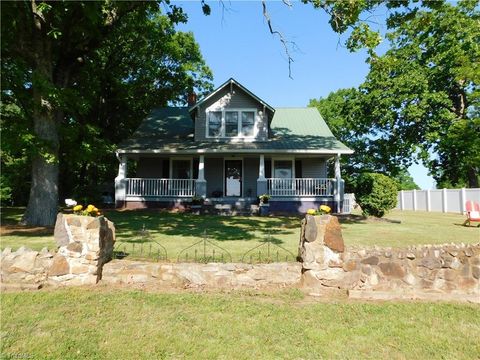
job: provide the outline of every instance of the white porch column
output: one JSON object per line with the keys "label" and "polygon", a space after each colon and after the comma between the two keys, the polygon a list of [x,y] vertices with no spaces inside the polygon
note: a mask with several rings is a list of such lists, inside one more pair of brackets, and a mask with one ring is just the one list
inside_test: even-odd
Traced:
{"label": "white porch column", "polygon": [[116,154],[119,161],[119,165],[118,174],[115,180],[115,201],[116,207],[124,207],[126,199],[127,183],[126,177],[127,173],[127,155],[122,155]]}
{"label": "white porch column", "polygon": [[334,195],[334,200],[336,204],[336,210],[337,212],[341,212],[341,204],[343,200],[343,181],[341,178],[340,158],[340,154],[336,154],[335,159],[334,172],[336,183]]}
{"label": "white porch column", "polygon": [[261,154],[259,160],[259,175],[257,181],[257,196],[259,196],[267,193],[267,181],[265,177],[265,163],[264,154]]}
{"label": "white porch column", "polygon": [[207,193],[206,188],[205,171],[204,173],[205,167],[205,159],[204,155],[200,155],[199,159],[198,172],[198,178],[196,181],[195,186],[196,192],[196,196],[199,196],[205,198]]}
{"label": "white porch column", "polygon": [[265,180],[265,164],[264,155],[262,154],[260,155],[259,164],[259,175],[258,179],[261,180]]}

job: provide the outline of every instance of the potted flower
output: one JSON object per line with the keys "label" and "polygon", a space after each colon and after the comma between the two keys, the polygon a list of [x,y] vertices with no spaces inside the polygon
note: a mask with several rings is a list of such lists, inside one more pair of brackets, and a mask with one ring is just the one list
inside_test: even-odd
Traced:
{"label": "potted flower", "polygon": [[307,210],[307,214],[310,215],[316,216],[317,215],[326,215],[330,214],[331,210],[331,208],[327,205],[322,205],[317,209],[312,208]]}
{"label": "potted flower", "polygon": [[269,203],[268,203],[271,196],[267,194],[263,194],[259,196],[259,212],[261,216],[265,216],[269,214],[270,210],[269,207]]}
{"label": "potted flower", "polygon": [[260,204],[260,205],[264,205],[268,204],[268,202],[271,197],[271,196],[267,194],[263,194],[259,196]]}
{"label": "potted flower", "polygon": [[73,207],[73,213],[76,215],[89,216],[93,217],[100,216],[101,212],[94,205],[90,204],[85,208],[84,209],[82,205],[77,205]]}

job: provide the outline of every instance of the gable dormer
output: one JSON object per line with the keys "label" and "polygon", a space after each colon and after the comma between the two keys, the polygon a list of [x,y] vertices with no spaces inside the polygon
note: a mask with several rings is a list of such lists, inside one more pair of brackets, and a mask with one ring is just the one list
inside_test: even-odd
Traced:
{"label": "gable dormer", "polygon": [[264,141],[268,140],[269,126],[275,110],[269,105],[251,92],[235,80],[231,78],[214,91],[189,109],[195,122],[195,141],[202,141],[243,142]]}

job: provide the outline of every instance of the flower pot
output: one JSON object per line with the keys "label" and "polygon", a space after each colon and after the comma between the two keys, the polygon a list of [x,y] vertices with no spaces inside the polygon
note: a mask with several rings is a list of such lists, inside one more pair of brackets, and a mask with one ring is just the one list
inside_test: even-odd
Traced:
{"label": "flower pot", "polygon": [[268,216],[270,213],[270,208],[269,204],[260,204],[259,208],[259,212],[260,216]]}

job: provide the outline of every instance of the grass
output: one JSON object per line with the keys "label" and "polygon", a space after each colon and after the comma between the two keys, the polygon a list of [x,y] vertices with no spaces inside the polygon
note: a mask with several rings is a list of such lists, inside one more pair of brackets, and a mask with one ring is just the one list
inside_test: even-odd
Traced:
{"label": "grass", "polygon": [[[289,252],[296,255],[300,228],[300,217],[254,217],[198,216],[186,213],[173,213],[152,210],[134,211],[117,211],[111,210],[105,212],[107,217],[115,223],[117,234],[117,246],[121,249],[124,244],[130,253],[134,243],[139,250],[142,243],[146,252],[152,239],[166,248],[169,260],[177,260],[177,254],[187,247],[201,240],[205,231],[212,242],[222,248],[226,249],[234,261],[240,261],[247,251],[259,245],[268,237],[273,242],[289,251],[280,250],[280,258],[283,259]],[[418,244],[465,243],[480,243],[480,227],[463,227],[464,216],[458,214],[399,211],[393,211],[385,217],[391,221],[364,220],[359,214],[342,219],[342,230],[346,245],[372,245],[399,247]],[[51,248],[55,247],[52,235],[53,229],[37,228],[30,229],[13,225],[20,219],[23,208],[3,208],[2,213],[2,226],[1,249],[8,246],[15,249],[22,245],[38,250],[45,246]],[[141,235],[144,226],[148,233],[148,237]],[[189,257],[193,257],[194,249],[188,249]],[[161,248],[154,244],[153,252]],[[202,244],[198,244],[197,250],[202,251]],[[208,253],[214,248],[209,244]],[[289,255],[288,261],[292,261],[294,257]],[[220,248],[216,248],[217,254],[221,253]]]}
{"label": "grass", "polygon": [[480,334],[480,307],[476,305],[440,303],[435,304],[418,302],[402,303],[327,302],[317,303],[303,297],[299,291],[291,290],[271,294],[234,292],[229,294],[153,293],[131,290],[108,290],[99,288],[72,289],[2,294],[1,341],[1,358],[66,359],[159,359],[166,358],[219,359],[369,359],[477,359],[480,352],[480,344],[477,340]]}

